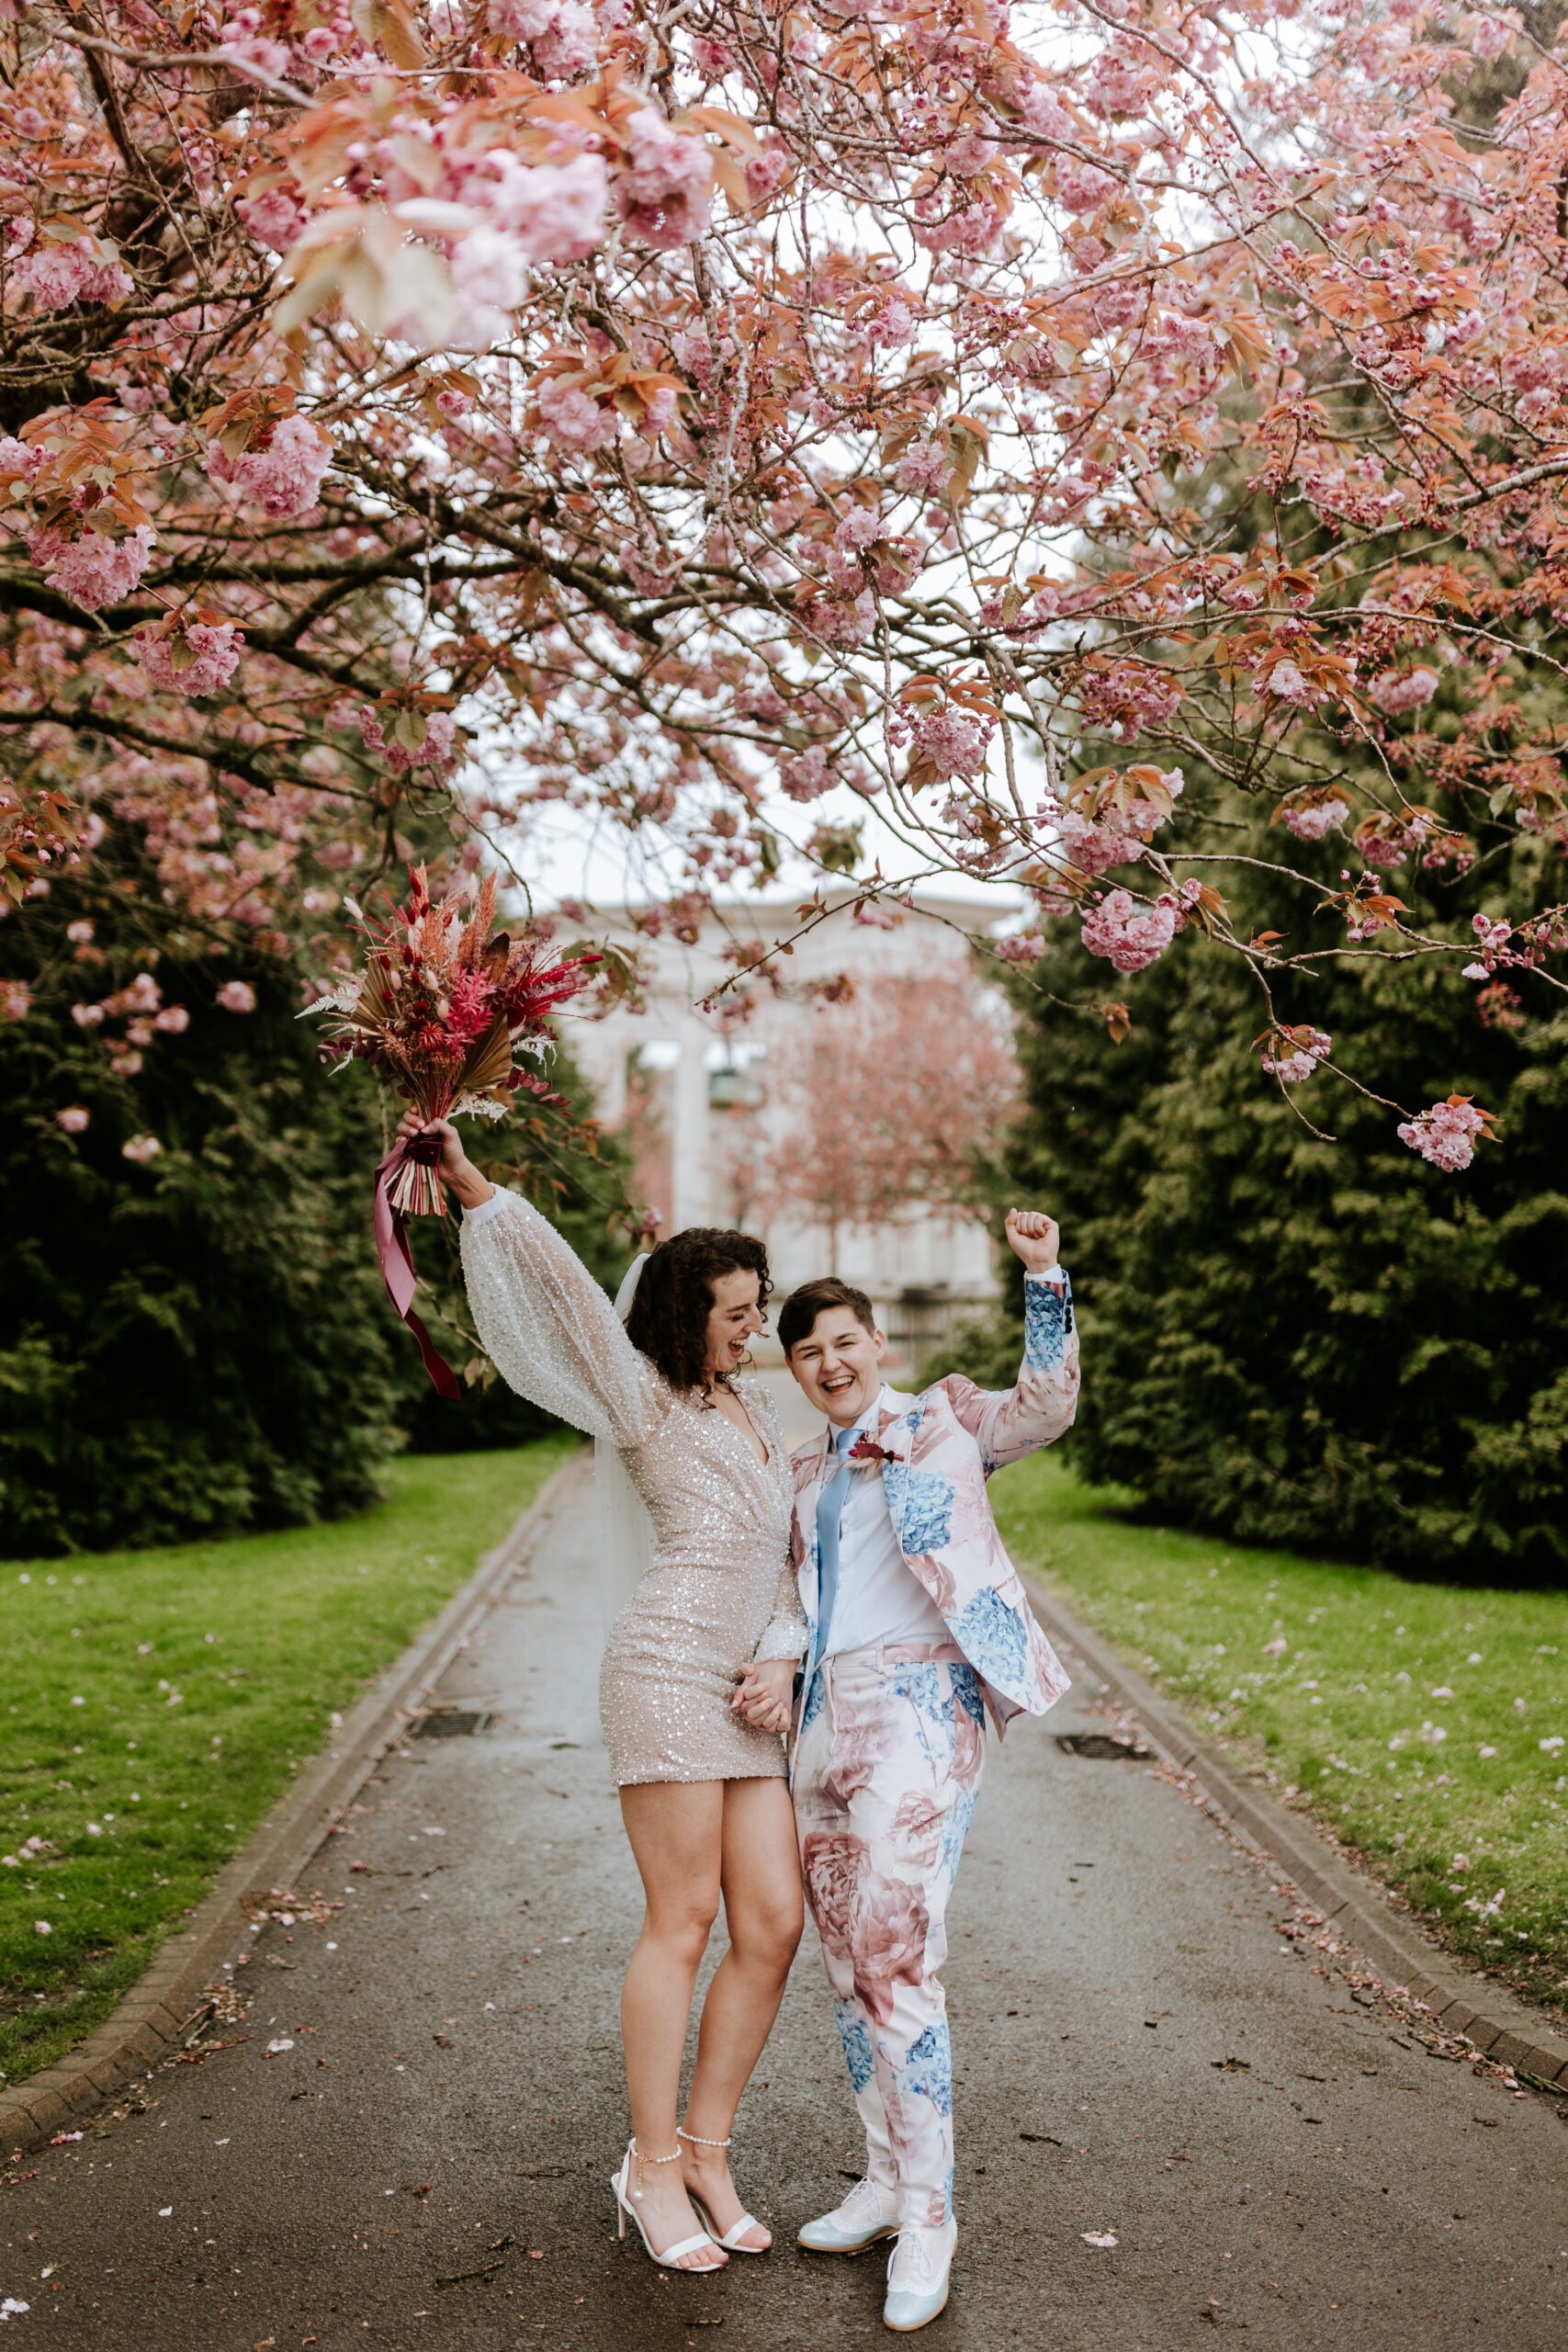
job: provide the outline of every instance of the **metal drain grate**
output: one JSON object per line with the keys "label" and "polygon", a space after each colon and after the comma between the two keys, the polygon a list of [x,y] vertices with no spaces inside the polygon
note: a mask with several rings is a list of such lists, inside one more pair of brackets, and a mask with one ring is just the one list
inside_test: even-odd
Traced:
{"label": "metal drain grate", "polygon": [[493,1713],[441,1709],[427,1713],[413,1728],[412,1737],[440,1738],[476,1735],[486,1729],[494,1720]]}
{"label": "metal drain grate", "polygon": [[1146,1745],[1130,1738],[1100,1733],[1077,1733],[1056,1735],[1056,1745],[1065,1753],[1093,1760],[1122,1760],[1145,1758],[1150,1752]]}

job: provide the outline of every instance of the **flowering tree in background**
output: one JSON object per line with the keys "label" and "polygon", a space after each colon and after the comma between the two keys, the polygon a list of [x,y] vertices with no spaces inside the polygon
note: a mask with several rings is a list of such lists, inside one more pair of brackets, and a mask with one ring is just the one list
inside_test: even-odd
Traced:
{"label": "flowering tree in background", "polygon": [[[1010,946],[1023,967],[1064,924],[1117,977],[1201,930],[1249,967],[1273,1084],[1301,1087],[1291,993],[1327,959],[1419,958],[1562,989],[1562,662],[1568,125],[1555,6],[1475,11],[1428,0],[98,0],[6,13],[0,148],[5,355],[0,718],[14,782],[0,815],[8,890],[44,891],[62,861],[96,861],[189,941],[255,961],[310,952],[347,873],[396,861],[415,822],[450,824],[459,858],[539,804],[573,799],[681,843],[690,888],[651,921],[687,924],[713,888],[778,870],[784,804],[803,855],[841,871],[845,829],[816,806],[837,785],[874,802],[899,870],[860,875],[868,899],[942,870],[1034,890],[1040,916]],[[125,969],[75,1015],[123,1061],[168,1012]],[[1412,1149],[1457,1169],[1483,1129],[1479,1105],[1394,1104]],[[1261,937],[1226,914],[1235,860],[1262,858],[1288,883],[1298,921]],[[1417,920],[1399,882],[1420,869],[1438,906]],[[31,1018],[34,977],[7,978],[7,1016]]]}
{"label": "flowering tree in background", "polygon": [[892,976],[859,988],[851,1002],[823,1001],[768,1062],[767,1102],[758,1113],[739,1117],[728,1141],[731,1180],[750,1218],[765,1223],[778,1216],[827,1232],[830,1271],[837,1271],[840,1238],[849,1228],[887,1227],[914,1210],[958,1218],[987,1214],[977,1186],[981,1172],[998,1159],[1015,1109],[1019,1080],[1005,1008],[966,975]]}

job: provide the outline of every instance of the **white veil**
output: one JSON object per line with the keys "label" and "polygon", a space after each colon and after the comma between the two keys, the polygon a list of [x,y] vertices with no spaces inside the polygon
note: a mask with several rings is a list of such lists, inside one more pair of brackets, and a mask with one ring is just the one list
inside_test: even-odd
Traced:
{"label": "white veil", "polygon": [[[615,1620],[630,1600],[653,1558],[654,1534],[649,1513],[615,1447],[597,1438],[594,1444],[594,1481],[599,1593],[604,1633],[606,1637]],[[641,1253],[634,1260],[616,1294],[615,1306],[624,1324],[628,1316],[649,1253]]]}

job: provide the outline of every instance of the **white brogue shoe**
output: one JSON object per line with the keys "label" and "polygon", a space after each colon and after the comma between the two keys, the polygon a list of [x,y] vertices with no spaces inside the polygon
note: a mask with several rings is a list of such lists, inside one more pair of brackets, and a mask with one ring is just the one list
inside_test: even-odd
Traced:
{"label": "white brogue shoe", "polygon": [[800,2227],[796,2243],[811,2251],[854,2255],[898,2233],[896,2192],[866,2178],[857,2183],[839,2209]]}
{"label": "white brogue shoe", "polygon": [[884,2309],[884,2324],[897,2332],[912,2332],[928,2324],[943,2311],[949,2297],[951,2266],[956,2241],[956,2222],[951,2218],[940,2227],[908,2225],[901,2229],[888,2265],[888,2289]]}

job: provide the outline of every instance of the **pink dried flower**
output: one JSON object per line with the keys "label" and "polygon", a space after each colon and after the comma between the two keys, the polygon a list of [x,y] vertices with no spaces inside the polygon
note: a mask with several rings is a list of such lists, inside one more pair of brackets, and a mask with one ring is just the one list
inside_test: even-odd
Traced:
{"label": "pink dried flower", "polygon": [[66,1134],[76,1135],[85,1131],[90,1124],[91,1114],[85,1106],[72,1105],[62,1109],[56,1115],[56,1123]]}
{"label": "pink dried flower", "polygon": [[150,1133],[141,1133],[129,1139],[122,1147],[122,1158],[138,1165],[146,1165],[162,1153],[163,1146],[157,1137]]}
{"label": "pink dried flower", "polygon": [[251,983],[236,978],[226,982],[217,992],[215,1001],[220,1008],[236,1014],[249,1014],[256,1009],[256,990]]}
{"label": "pink dried flower", "polygon": [[190,1018],[188,1010],[184,1005],[170,1005],[158,1012],[151,1025],[157,1032],[173,1035],[181,1035],[188,1028]]}
{"label": "pink dried flower", "polygon": [[1396,1130],[1401,1140],[1431,1164],[1448,1172],[1460,1172],[1472,1162],[1474,1138],[1486,1133],[1490,1115],[1475,1110],[1470,1099],[1455,1095],[1434,1104],[1413,1121],[1401,1124]]}
{"label": "pink dried flower", "polygon": [[74,540],[66,540],[54,526],[35,534],[28,545],[32,561],[46,569],[46,581],[89,613],[120,601],[137,587],[151,558],[154,537],[145,524],[125,538],[115,539],[95,532],[86,532]]}
{"label": "pink dried flower", "polygon": [[244,639],[233,624],[213,626],[190,619],[169,632],[155,630],[140,633],[133,641],[139,663],[151,684],[160,690],[197,697],[212,695],[227,684],[236,668]]}
{"label": "pink dried flower", "polygon": [[30,987],[21,979],[0,979],[0,1019],[15,1023],[22,1022],[28,1016],[32,1000]]}

